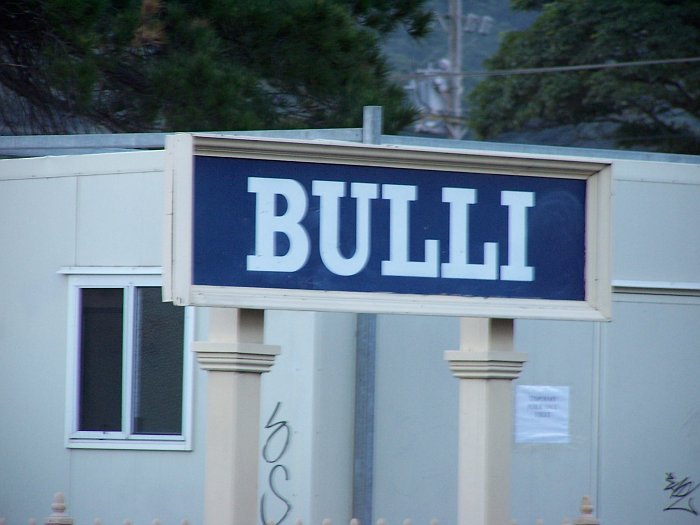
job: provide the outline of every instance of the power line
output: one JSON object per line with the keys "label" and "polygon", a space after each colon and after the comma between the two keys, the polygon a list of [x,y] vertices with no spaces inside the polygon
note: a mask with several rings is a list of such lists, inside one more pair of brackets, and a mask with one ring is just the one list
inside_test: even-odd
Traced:
{"label": "power line", "polygon": [[490,70],[454,72],[446,71],[438,71],[427,73],[414,73],[401,75],[402,78],[413,79],[435,77],[452,77],[456,76],[461,78],[489,76],[498,76],[519,75],[591,70],[646,66],[675,64],[700,62],[700,57],[686,57],[688,58],[665,59],[606,63],[560,66]]}

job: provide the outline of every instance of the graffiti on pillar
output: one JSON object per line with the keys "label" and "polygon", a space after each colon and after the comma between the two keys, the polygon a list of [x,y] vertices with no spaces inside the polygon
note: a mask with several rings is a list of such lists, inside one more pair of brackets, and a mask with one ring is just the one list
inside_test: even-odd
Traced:
{"label": "graffiti on pillar", "polygon": [[674,473],[667,473],[666,478],[667,486],[663,489],[669,492],[669,497],[671,502],[663,511],[674,510],[679,510],[688,512],[698,516],[698,511],[694,508],[693,494],[700,485],[696,484],[687,477],[678,479]]}
{"label": "graffiti on pillar", "polygon": [[279,401],[275,407],[265,426],[266,437],[262,450],[262,457],[266,464],[270,466],[267,482],[260,501],[260,516],[262,524],[273,523],[281,525],[288,516],[293,506],[283,494],[281,489],[285,481],[289,481],[290,477],[289,469],[282,461],[289,448],[291,436],[291,431],[288,422],[282,419],[278,419],[278,413],[282,405]]}

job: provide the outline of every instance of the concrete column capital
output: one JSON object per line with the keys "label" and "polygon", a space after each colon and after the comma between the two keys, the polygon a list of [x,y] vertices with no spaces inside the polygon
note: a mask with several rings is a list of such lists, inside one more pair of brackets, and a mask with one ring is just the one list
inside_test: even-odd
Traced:
{"label": "concrete column capital", "polygon": [[193,343],[193,350],[196,354],[198,363],[203,370],[210,371],[237,372],[262,374],[269,371],[275,362],[275,358],[280,352],[280,347],[275,345],[268,345],[257,343],[235,342],[216,342],[207,341]]}
{"label": "concrete column capital", "polygon": [[506,351],[467,352],[463,351],[446,351],[444,355],[454,376],[460,379],[501,379],[512,380],[518,377],[527,359],[526,354]]}

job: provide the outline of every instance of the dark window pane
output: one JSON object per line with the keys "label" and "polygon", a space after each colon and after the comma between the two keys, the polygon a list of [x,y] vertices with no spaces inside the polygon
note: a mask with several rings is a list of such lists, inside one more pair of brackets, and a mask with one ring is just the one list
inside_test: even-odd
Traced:
{"label": "dark window pane", "polygon": [[84,288],[81,292],[80,372],[79,430],[90,431],[121,431],[122,376],[123,312],[123,288],[102,289]]}
{"label": "dark window pane", "polygon": [[134,412],[133,431],[137,434],[177,435],[182,432],[184,308],[175,306],[171,303],[164,303],[161,298],[161,287],[143,287],[137,289],[136,306],[134,370]]}

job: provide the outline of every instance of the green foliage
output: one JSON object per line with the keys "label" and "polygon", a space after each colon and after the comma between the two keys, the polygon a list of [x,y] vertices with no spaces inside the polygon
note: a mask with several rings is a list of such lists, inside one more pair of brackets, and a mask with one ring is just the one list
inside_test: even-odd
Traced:
{"label": "green foliage", "polygon": [[556,0],[511,0],[511,4],[514,9],[527,10],[531,10],[540,9],[546,4]]}
{"label": "green foliage", "polygon": [[428,28],[432,20],[432,12],[423,9],[424,0],[404,0],[400,1],[390,0],[344,0],[344,4],[349,7],[354,17],[359,20],[362,24],[377,30],[383,34],[393,31],[400,23],[404,23],[409,34],[415,37],[425,36],[428,32]]}
{"label": "green foliage", "polygon": [[[648,149],[671,152],[700,153],[700,62],[686,62],[677,64],[637,65],[629,67],[604,67],[577,71],[495,76],[485,79],[472,93],[470,123],[479,137],[492,138],[506,132],[587,123],[607,123],[619,147]],[[486,64],[490,70],[505,70],[600,64],[611,65],[632,62],[700,57],[700,3],[695,0],[611,0],[604,2],[596,0],[572,0],[544,1],[518,0],[513,3],[525,8],[542,6],[542,13],[529,29],[505,35],[499,50]]]}
{"label": "green foliage", "polygon": [[0,84],[3,95],[14,99],[0,109],[0,121],[12,126],[12,116],[7,108],[22,105],[27,115],[20,125],[41,132],[69,132],[76,122],[98,129],[116,131],[261,129],[266,128],[360,126],[363,105],[384,105],[387,131],[400,130],[416,117],[415,111],[405,100],[402,90],[392,83],[379,45],[382,37],[402,24],[414,36],[425,35],[431,14],[419,0],[8,0],[0,6]]}

